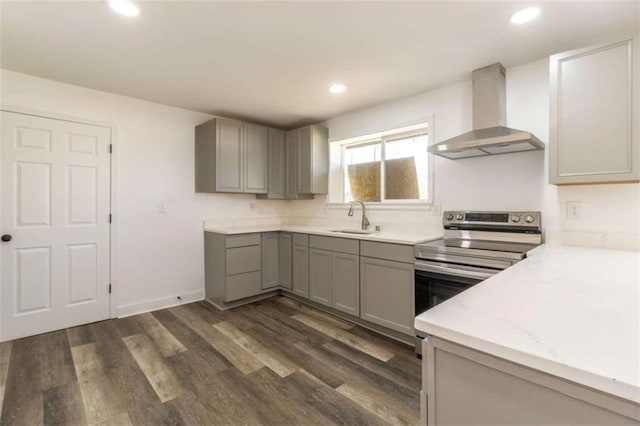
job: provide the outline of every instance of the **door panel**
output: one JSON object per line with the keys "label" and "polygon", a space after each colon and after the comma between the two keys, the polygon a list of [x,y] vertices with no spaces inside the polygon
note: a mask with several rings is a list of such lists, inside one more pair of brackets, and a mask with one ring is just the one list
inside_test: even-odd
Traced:
{"label": "door panel", "polygon": [[96,296],[97,286],[97,249],[96,244],[78,244],[68,246],[69,271],[68,282],[68,298],[67,305],[86,302],[94,301]]}
{"label": "door panel", "polygon": [[242,123],[233,121],[218,119],[216,122],[216,140],[215,171],[216,191],[223,192],[243,192],[243,176]]}
{"label": "door panel", "polygon": [[267,193],[268,181],[268,129],[264,127],[245,125],[244,128],[245,142],[244,146],[245,166],[245,179],[244,192],[251,193]]}
{"label": "door panel", "polygon": [[331,307],[331,252],[325,250],[315,249],[309,249],[309,273],[310,295],[311,300]]}
{"label": "door panel", "polygon": [[109,318],[110,303],[109,289],[110,273],[110,160],[109,146],[111,139],[110,128],[7,112],[2,112],[2,160],[0,167],[2,202],[0,213],[0,233],[13,235],[12,241],[0,243],[0,263],[2,318],[0,333],[0,340],[8,340]]}
{"label": "door panel", "polygon": [[35,247],[33,248],[25,248],[16,250],[15,292],[17,297],[17,304],[14,312],[18,315],[38,310],[47,309],[51,307],[51,247]]}
{"label": "door panel", "polygon": [[309,298],[309,249],[307,246],[295,245],[293,247],[292,284],[294,293],[305,298]]}
{"label": "door panel", "polygon": [[292,234],[286,233],[280,233],[278,239],[278,246],[279,254],[278,252],[279,270],[279,284],[280,286],[290,290],[292,289]]}
{"label": "door panel", "polygon": [[331,285],[332,293],[332,306],[336,309],[353,315],[358,316],[360,311],[359,256],[351,254],[332,252],[331,257],[332,263],[331,267],[332,275]]}
{"label": "door panel", "polygon": [[51,165],[44,163],[34,163],[17,161],[15,164],[16,172],[16,190],[12,192],[14,196],[16,208],[16,225],[20,227],[39,226],[49,226],[51,222]]}
{"label": "door panel", "polygon": [[97,168],[93,167],[69,166],[67,169],[68,201],[68,225],[79,225],[96,224],[97,196]]}

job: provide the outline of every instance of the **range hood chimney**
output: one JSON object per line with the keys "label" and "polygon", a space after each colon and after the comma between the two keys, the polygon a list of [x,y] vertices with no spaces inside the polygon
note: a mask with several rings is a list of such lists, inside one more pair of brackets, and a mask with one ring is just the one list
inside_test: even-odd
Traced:
{"label": "range hood chimney", "polygon": [[473,130],[429,147],[429,152],[450,159],[457,159],[538,150],[544,150],[544,145],[539,139],[529,132],[506,127],[506,90],[505,69],[499,62],[489,66],[474,70],[472,74],[473,100]]}

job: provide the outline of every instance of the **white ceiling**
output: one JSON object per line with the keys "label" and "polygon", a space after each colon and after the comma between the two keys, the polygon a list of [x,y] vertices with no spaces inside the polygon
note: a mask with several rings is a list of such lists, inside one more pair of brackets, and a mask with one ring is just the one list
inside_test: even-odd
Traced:
{"label": "white ceiling", "polygon": [[[531,2],[496,1],[448,2],[205,2],[166,1],[140,2],[141,14],[136,18],[127,18],[114,14],[103,1],[67,2],[2,2],[1,68],[198,111],[248,119],[285,128],[320,121],[343,112],[407,96],[470,77],[472,69],[500,61],[507,68],[563,51],[637,33],[640,13],[639,1],[613,2]],[[521,26],[509,24],[510,13],[534,3],[543,8],[539,20]],[[329,83],[343,81],[349,90],[338,97],[327,92]]]}

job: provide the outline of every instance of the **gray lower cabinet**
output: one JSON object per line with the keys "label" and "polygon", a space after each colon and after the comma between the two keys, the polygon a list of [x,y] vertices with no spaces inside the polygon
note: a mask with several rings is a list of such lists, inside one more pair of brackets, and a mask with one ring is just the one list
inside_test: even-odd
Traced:
{"label": "gray lower cabinet", "polygon": [[205,248],[205,285],[206,297],[218,303],[226,303],[260,294],[262,285],[261,261],[261,238],[260,234],[227,235],[208,232],[204,232]]}
{"label": "gray lower cabinet", "polygon": [[550,57],[550,113],[549,178],[551,184],[575,184],[638,181],[640,177],[640,137],[638,133],[638,92],[635,88],[639,81],[639,72],[637,68],[638,40],[634,39],[556,54]]}
{"label": "gray lower cabinet", "polygon": [[195,130],[195,192],[221,192],[267,194],[268,180],[268,128],[254,125],[234,120],[216,118],[197,126]]}
{"label": "gray lower cabinet", "polygon": [[262,241],[261,249],[262,251],[262,289],[265,290],[274,288],[279,286],[280,282],[279,253],[279,232],[271,232],[269,233],[263,233],[261,237]]}
{"label": "gray lower cabinet", "polygon": [[414,269],[413,264],[367,257],[360,257],[360,318],[365,320],[408,335],[413,335],[414,303]]}
{"label": "gray lower cabinet", "polygon": [[319,236],[311,235],[309,239],[309,281],[310,287],[309,298],[313,301],[356,316],[360,314],[360,282],[359,259],[359,244],[357,240]]}
{"label": "gray lower cabinet", "polygon": [[540,425],[638,425],[640,421],[640,404],[630,402],[561,378],[432,336],[423,342],[423,392],[427,397],[423,403],[422,424],[435,425],[443,424]]}
{"label": "gray lower cabinet", "polygon": [[331,306],[331,284],[332,280],[331,275],[332,253],[327,250],[313,248],[309,248],[309,298],[313,301],[327,306]]}
{"label": "gray lower cabinet", "polygon": [[309,282],[310,278],[309,265],[309,258],[308,235],[300,234],[293,234],[293,240],[292,263],[292,290],[294,294],[306,298],[310,298],[309,289]]}
{"label": "gray lower cabinet", "polygon": [[357,316],[360,314],[360,270],[359,265],[360,259],[357,254],[350,254],[335,252],[331,252],[331,306],[335,309]]}
{"label": "gray lower cabinet", "polygon": [[279,275],[279,286],[287,290],[292,290],[292,234],[288,233],[280,232],[278,236],[278,253]]}

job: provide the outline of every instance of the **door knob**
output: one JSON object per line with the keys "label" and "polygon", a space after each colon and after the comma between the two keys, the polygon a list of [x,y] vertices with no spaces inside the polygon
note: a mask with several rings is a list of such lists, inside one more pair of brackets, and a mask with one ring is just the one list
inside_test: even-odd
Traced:
{"label": "door knob", "polygon": [[8,234],[5,234],[0,237],[0,239],[4,242],[8,242],[12,240],[12,235]]}

